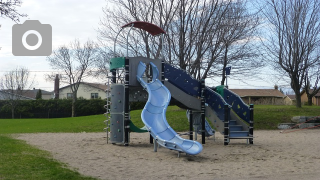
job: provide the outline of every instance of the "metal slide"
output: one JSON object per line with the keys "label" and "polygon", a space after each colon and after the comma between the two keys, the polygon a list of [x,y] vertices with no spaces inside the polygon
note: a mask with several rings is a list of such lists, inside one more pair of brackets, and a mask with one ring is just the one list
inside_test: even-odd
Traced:
{"label": "metal slide", "polygon": [[146,67],[144,63],[140,62],[138,66],[137,79],[140,83],[147,91],[149,95],[148,100],[142,112],[141,116],[142,120],[146,126],[151,135],[156,141],[160,145],[164,147],[169,149],[174,150],[188,154],[193,155],[199,154],[203,148],[199,142],[185,139],[181,138],[168,124],[166,118],[166,110],[171,98],[171,95],[169,91],[162,83],[158,78],[159,72],[156,66],[151,62],[150,63],[152,70],[152,82],[148,83],[144,81],[142,77],[145,71]]}

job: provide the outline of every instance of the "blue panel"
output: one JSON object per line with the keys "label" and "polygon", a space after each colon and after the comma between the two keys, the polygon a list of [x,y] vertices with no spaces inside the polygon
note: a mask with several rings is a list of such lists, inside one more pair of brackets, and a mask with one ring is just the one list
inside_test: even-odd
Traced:
{"label": "blue panel", "polygon": [[154,63],[150,62],[150,64],[152,68],[152,81],[154,81],[158,78],[159,74],[159,71],[157,67]]}
{"label": "blue panel", "polygon": [[175,136],[172,140],[171,138],[171,142],[172,142],[176,144],[182,144],[185,139],[184,139],[179,136]]}
{"label": "blue panel", "polygon": [[[182,151],[188,154],[193,155],[199,154],[203,148],[199,142],[183,139],[177,135],[177,133],[171,128],[169,126],[166,119],[165,113],[168,105],[170,101],[171,95],[169,91],[158,79],[154,78],[151,83],[147,83],[141,78],[146,67],[141,61],[138,68],[137,80],[141,83],[142,86],[146,88],[149,95],[148,100],[145,107],[142,112],[141,117],[146,126],[150,131],[151,135],[157,140],[160,145],[172,150]],[[150,63],[153,69],[154,77],[157,76],[158,71],[156,66],[154,66]],[[187,146],[187,149],[183,148]]]}
{"label": "blue panel", "polygon": [[186,149],[190,149],[192,147],[194,143],[191,141],[184,141],[182,145],[182,147]]}
{"label": "blue panel", "polygon": [[158,132],[158,137],[162,139],[170,141],[171,140],[176,136],[176,133],[171,129],[167,128],[166,130],[159,133]]}
{"label": "blue panel", "polygon": [[188,94],[193,96],[200,97],[201,95],[201,84],[198,80],[194,79],[185,71],[181,69],[178,69],[168,64],[164,64],[164,76],[169,82],[177,87],[181,90]]}
{"label": "blue panel", "polygon": [[157,81],[153,81],[149,83],[148,84],[148,85],[151,91],[152,90],[153,91],[158,89],[161,88],[162,84],[161,82]]}
{"label": "blue panel", "polygon": [[169,101],[170,97],[167,93],[169,92],[166,89],[162,88],[155,91],[152,91],[150,95],[149,93],[150,99],[150,103],[153,105],[159,106],[163,106],[167,104]]}
{"label": "blue panel", "polygon": [[224,115],[224,105],[228,104],[227,103],[220,95],[211,89],[207,87],[206,86],[205,91],[206,102],[217,114],[218,118],[222,121],[224,121],[225,116]]}
{"label": "blue panel", "polygon": [[248,137],[249,136],[249,132],[247,131],[230,131],[229,137],[231,138],[234,137]]}
{"label": "blue panel", "polygon": [[151,113],[147,110],[146,110],[142,112],[142,116],[145,118],[145,122],[144,122],[147,127],[152,127],[153,121],[162,120],[162,114],[155,114]]}
{"label": "blue panel", "polygon": [[154,119],[152,126],[152,128],[156,134],[163,132],[168,129],[168,125],[161,119]]}
{"label": "blue panel", "polygon": [[146,108],[150,113],[157,114],[162,113],[164,108],[163,106],[155,106],[150,103],[148,103],[146,104]]}
{"label": "blue panel", "polygon": [[232,106],[232,110],[242,119],[248,123],[250,122],[250,107],[242,101],[241,97],[236,94],[233,92],[225,88],[224,89],[224,98],[226,102]]}

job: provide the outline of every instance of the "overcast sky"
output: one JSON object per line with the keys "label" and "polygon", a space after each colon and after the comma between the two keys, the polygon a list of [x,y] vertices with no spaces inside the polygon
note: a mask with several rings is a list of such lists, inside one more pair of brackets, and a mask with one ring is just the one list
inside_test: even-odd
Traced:
{"label": "overcast sky", "polygon": [[[38,20],[43,24],[50,24],[52,27],[52,31],[53,49],[65,44],[68,44],[76,38],[83,42],[89,39],[96,40],[97,33],[96,30],[99,26],[99,21],[103,16],[102,8],[108,4],[105,0],[24,0],[22,6],[18,9],[19,13],[28,14],[28,17],[19,19],[21,24],[26,20]],[[7,18],[5,19],[0,17],[0,22],[1,26],[0,33],[0,47],[2,47],[0,51],[0,77],[7,71],[14,69],[18,66],[25,66],[30,70],[33,77],[35,74],[37,84],[33,87],[43,89],[50,91],[53,91],[53,82],[47,82],[43,75],[53,72],[47,61],[45,56],[16,56],[12,55],[12,26],[16,23]],[[247,81],[245,76],[242,80],[228,80],[229,88],[272,88],[276,82],[281,88],[281,83],[278,78],[273,78],[266,72],[262,72],[261,77],[258,77],[251,81]],[[215,86],[219,85],[220,77],[216,82],[208,80],[206,80],[206,84],[210,86]],[[95,82],[102,83],[106,82],[106,80],[93,79]]]}
{"label": "overcast sky", "polygon": [[[68,44],[76,38],[83,42],[89,39],[96,40],[96,36],[97,34],[95,30],[98,26],[100,18],[102,15],[102,9],[107,3],[103,0],[24,0],[21,7],[17,8],[20,13],[28,14],[28,17],[19,19],[21,24],[26,20],[38,20],[43,24],[50,24],[52,27],[52,33],[53,49],[65,44]],[[52,70],[47,61],[45,56],[16,56],[12,55],[12,26],[16,23],[9,19],[0,17],[0,22],[1,26],[0,33],[0,47],[2,47],[0,51],[0,77],[7,71],[14,69],[18,66],[26,66],[31,72],[33,77],[35,74],[37,83],[34,88],[39,88],[51,91],[53,88],[53,82],[46,82],[43,75],[52,71]]]}

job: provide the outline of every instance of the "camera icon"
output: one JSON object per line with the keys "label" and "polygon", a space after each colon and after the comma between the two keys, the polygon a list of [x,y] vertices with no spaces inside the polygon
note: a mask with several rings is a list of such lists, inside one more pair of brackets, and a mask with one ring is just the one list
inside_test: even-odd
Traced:
{"label": "camera icon", "polygon": [[37,20],[27,20],[22,24],[17,24],[13,25],[12,30],[12,51],[13,55],[18,56],[47,56],[51,55],[52,51],[52,28],[50,24],[42,24]]}

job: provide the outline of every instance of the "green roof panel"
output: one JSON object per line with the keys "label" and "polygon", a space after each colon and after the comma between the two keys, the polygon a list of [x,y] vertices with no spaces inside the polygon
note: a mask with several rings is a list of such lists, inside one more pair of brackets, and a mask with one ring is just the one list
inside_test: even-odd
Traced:
{"label": "green roof panel", "polygon": [[114,58],[110,59],[110,70],[112,70],[125,67],[125,57],[116,57],[118,58]]}

